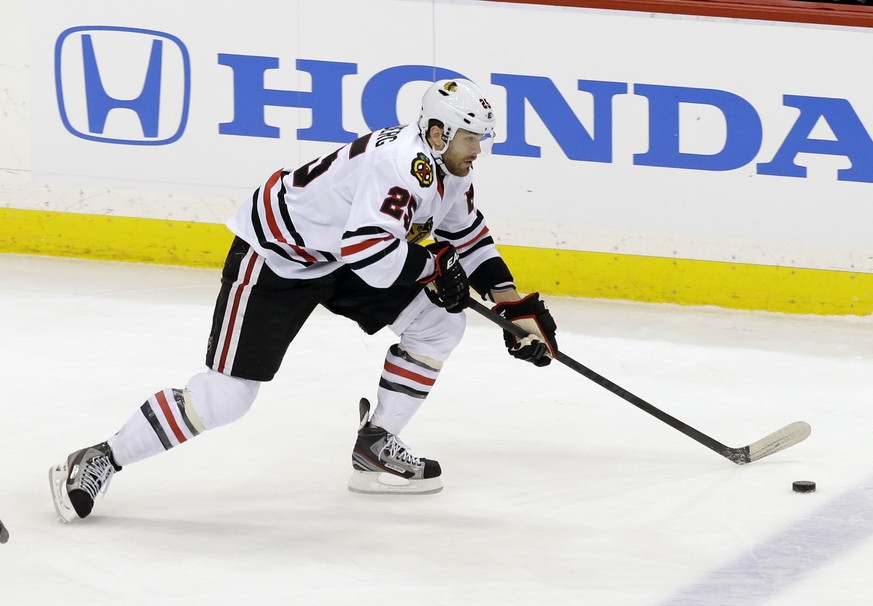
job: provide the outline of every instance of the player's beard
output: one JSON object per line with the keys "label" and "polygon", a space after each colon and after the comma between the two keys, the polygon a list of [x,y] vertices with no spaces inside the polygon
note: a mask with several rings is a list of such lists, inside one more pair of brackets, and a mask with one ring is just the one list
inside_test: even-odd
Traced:
{"label": "player's beard", "polygon": [[468,175],[472,167],[475,157],[468,157],[457,159],[443,157],[444,164],[448,172],[455,176],[464,177]]}

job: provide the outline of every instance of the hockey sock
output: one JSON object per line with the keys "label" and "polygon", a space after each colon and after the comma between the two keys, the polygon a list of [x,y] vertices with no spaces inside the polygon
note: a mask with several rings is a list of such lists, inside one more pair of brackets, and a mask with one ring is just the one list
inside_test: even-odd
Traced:
{"label": "hockey sock", "polygon": [[385,359],[378,390],[378,404],[371,419],[372,423],[396,435],[401,431],[418,410],[434,384],[442,366],[442,362],[423,356],[413,354],[405,350],[399,345],[395,344],[390,347]]}
{"label": "hockey sock", "polygon": [[187,388],[183,389],[170,388],[162,390],[149,397],[122,427],[117,434],[108,440],[116,461],[121,467],[170,449],[198,435],[206,430],[230,423],[243,416],[250,408],[258,391],[259,383],[226,376],[211,370],[192,377]]}

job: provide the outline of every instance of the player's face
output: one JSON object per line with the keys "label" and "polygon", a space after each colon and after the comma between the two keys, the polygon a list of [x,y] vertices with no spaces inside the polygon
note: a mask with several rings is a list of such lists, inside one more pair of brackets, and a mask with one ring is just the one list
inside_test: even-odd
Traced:
{"label": "player's face", "polygon": [[470,132],[460,128],[450,142],[448,147],[443,156],[444,165],[448,171],[454,175],[463,177],[468,175],[474,161],[481,152],[480,140],[482,135]]}

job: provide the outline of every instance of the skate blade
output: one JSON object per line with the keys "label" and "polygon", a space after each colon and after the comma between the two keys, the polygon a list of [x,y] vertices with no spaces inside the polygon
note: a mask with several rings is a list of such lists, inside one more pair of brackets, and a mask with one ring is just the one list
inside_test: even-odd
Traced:
{"label": "skate blade", "polygon": [[54,507],[60,519],[65,523],[69,523],[77,515],[70,501],[65,489],[67,470],[65,464],[59,464],[49,469],[49,480]]}
{"label": "skate blade", "polygon": [[440,477],[426,479],[410,480],[389,473],[373,472],[354,470],[348,484],[348,490],[355,493],[364,494],[395,494],[418,495],[434,494],[439,492],[444,488]]}

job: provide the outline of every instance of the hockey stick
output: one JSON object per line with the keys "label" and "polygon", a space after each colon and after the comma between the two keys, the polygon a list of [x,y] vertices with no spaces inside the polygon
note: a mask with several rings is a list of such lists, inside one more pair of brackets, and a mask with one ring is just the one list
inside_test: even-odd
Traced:
{"label": "hockey stick", "polygon": [[[637,407],[738,465],[752,462],[790,447],[804,440],[810,435],[811,427],[806,422],[800,421],[792,423],[747,446],[739,447],[729,447],[670,415],[563,353],[559,351],[556,355],[556,360]],[[515,324],[489,309],[481,303],[471,298],[469,302],[469,307],[502,328],[523,339],[528,333]]]}

